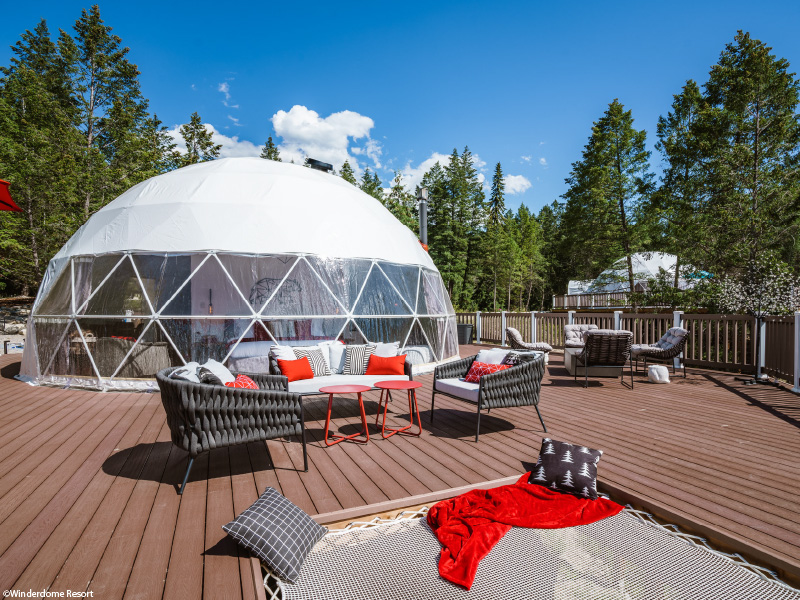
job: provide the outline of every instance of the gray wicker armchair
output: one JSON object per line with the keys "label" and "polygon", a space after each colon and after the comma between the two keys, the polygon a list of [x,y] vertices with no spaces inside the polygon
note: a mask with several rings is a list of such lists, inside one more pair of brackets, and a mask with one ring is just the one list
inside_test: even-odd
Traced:
{"label": "gray wicker armchair", "polygon": [[168,378],[174,367],[158,371],[156,376],[173,444],[189,453],[188,467],[178,494],[182,494],[187,482],[195,458],[201,453],[212,449],[257,441],[262,441],[294,435],[301,437],[303,447],[304,471],[308,470],[303,408],[300,395],[285,391],[286,377],[262,374],[248,374],[259,386],[258,390],[217,386]]}
{"label": "gray wicker armchair", "polygon": [[[673,359],[677,357],[684,351],[689,335],[689,330],[679,327],[672,327],[655,343],[650,345],[640,344],[633,345],[631,349],[632,360],[636,361],[636,369],[638,373],[638,360],[644,359],[644,369],[647,370],[647,364],[648,360],[655,362],[672,362],[673,374],[675,373],[675,364]],[[684,362],[683,367],[683,371],[684,379],[686,376],[686,368]]]}
{"label": "gray wicker armchair", "polygon": [[[585,379],[584,387],[588,387],[589,368],[604,368],[623,369],[621,380],[624,384],[624,365],[630,362],[631,387],[633,390],[633,367],[630,361],[631,345],[633,336],[632,332],[623,330],[609,330],[598,329],[588,331],[585,335],[585,345],[582,352],[575,357],[576,365],[584,367]],[[574,377],[577,381],[577,367]]]}
{"label": "gray wicker armchair", "polygon": [[522,336],[518,330],[512,327],[506,327],[506,338],[509,344],[512,349],[530,351],[538,351],[543,352],[547,355],[553,350],[552,346],[544,342],[538,342],[528,343],[524,341]]}
{"label": "gray wicker armchair", "polygon": [[544,431],[547,431],[538,407],[542,380],[545,368],[544,355],[539,355],[505,370],[482,376],[477,389],[461,381],[466,376],[477,355],[435,367],[430,419],[433,423],[435,397],[437,393],[456,399],[477,404],[477,424],[475,441],[478,442],[480,430],[480,413],[482,409],[502,408],[522,406],[534,406]]}

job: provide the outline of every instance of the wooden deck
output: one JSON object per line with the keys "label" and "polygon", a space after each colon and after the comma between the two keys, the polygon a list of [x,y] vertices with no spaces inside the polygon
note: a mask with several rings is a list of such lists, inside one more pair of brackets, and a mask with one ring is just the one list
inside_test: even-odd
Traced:
{"label": "wooden deck", "polygon": [[[462,489],[518,476],[536,461],[542,433],[534,408],[496,410],[483,418],[480,444],[474,444],[475,414],[469,405],[440,396],[433,426],[429,423],[431,375],[420,378],[424,386],[419,392],[424,431],[420,438],[372,436],[367,446],[345,443],[327,449],[322,443],[326,398],[307,402],[310,471],[303,474],[301,444],[277,441],[214,451],[199,458],[183,497],[174,490],[185,469],[187,455],[171,446],[158,394],[102,393],[28,386],[13,379],[19,368],[19,355],[0,356],[0,589],[95,591],[94,598],[255,598],[262,591],[254,579],[254,562],[224,535],[220,527],[252,503],[265,487],[274,486],[302,508],[328,522],[439,499]],[[650,385],[639,375],[633,392],[615,380],[592,380],[589,390],[575,385],[555,353],[544,382],[540,408],[551,437],[605,450],[599,469],[602,488],[619,500],[638,504],[777,569],[795,585],[800,581],[800,397],[774,387],[746,387],[729,374],[694,371],[668,385]],[[356,400],[342,399],[336,406],[334,428],[348,434],[358,429]],[[377,395],[372,393],[365,404],[372,420],[377,410]],[[474,353],[474,347],[461,347],[462,357]]]}

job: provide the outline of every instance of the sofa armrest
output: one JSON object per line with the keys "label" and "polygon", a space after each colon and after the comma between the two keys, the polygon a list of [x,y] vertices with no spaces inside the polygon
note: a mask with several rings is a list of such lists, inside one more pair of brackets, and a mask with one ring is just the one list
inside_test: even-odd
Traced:
{"label": "sofa armrest", "polygon": [[412,364],[407,359],[404,363],[404,374],[409,377],[409,381],[413,381],[413,377]]}
{"label": "sofa armrest", "polygon": [[482,408],[530,405],[538,404],[542,380],[545,368],[545,358],[543,354],[534,360],[519,364],[498,372],[481,376],[480,383],[479,399]]}
{"label": "sofa armrest", "polygon": [[460,378],[465,377],[477,355],[476,355],[434,367],[434,381],[440,379]]}
{"label": "sofa armrest", "polygon": [[288,391],[288,377],[281,375],[272,375],[261,373],[240,373],[251,378],[258,385],[260,390],[277,390]]}

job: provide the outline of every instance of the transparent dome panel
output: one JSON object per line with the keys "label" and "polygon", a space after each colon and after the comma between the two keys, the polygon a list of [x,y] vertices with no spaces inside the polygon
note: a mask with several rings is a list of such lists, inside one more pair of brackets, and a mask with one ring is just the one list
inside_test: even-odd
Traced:
{"label": "transparent dome panel", "polygon": [[346,315],[346,310],[307,262],[302,257],[275,290],[262,312],[263,315],[276,316],[297,316]]}
{"label": "transparent dome panel", "polygon": [[372,264],[369,260],[351,259],[340,259],[312,256],[306,256],[305,258],[310,266],[320,277],[338,299],[348,310],[352,309],[369,273]]}
{"label": "transparent dome panel", "polygon": [[420,268],[416,266],[401,265],[380,262],[376,265],[381,269],[388,279],[400,293],[403,298],[413,310],[416,310],[417,289],[420,275]]}
{"label": "transparent dome panel", "polygon": [[356,304],[354,314],[359,316],[378,315],[413,315],[413,310],[389,281],[383,272],[378,268],[373,268],[365,284],[360,298]]}
{"label": "transparent dome panel", "polygon": [[360,329],[370,342],[383,342],[385,343],[398,342],[402,345],[406,339],[413,322],[413,318],[374,318],[355,318],[354,320]]}

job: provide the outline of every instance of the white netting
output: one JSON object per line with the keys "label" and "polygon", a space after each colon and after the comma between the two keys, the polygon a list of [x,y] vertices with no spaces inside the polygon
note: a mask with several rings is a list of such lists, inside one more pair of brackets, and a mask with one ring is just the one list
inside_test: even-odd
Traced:
{"label": "white netting", "polygon": [[333,531],[320,541],[306,560],[298,584],[280,584],[268,574],[265,580],[268,598],[381,600],[400,599],[464,600],[469,599],[577,599],[604,600],[619,599],[800,600],[800,592],[767,577],[772,573],[746,563],[740,556],[731,557],[707,548],[702,539],[676,532],[653,521],[648,514],[626,508],[621,514],[590,525],[552,530],[513,528],[481,563],[473,587],[469,592],[440,578],[437,569],[440,544],[419,513],[394,520],[355,524],[345,530]]}

